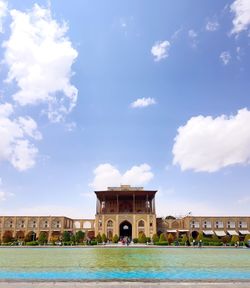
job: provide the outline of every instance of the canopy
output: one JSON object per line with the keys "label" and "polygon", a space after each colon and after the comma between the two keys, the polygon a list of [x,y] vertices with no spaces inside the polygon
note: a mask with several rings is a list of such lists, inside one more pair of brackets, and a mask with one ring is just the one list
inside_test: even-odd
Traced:
{"label": "canopy", "polygon": [[246,235],[250,234],[250,231],[248,230],[239,230],[239,233],[242,235]]}
{"label": "canopy", "polygon": [[214,232],[211,230],[203,230],[203,233],[206,235],[214,235]]}
{"label": "canopy", "polygon": [[167,232],[172,233],[177,233],[177,230],[167,230]]}
{"label": "canopy", "polygon": [[227,230],[227,232],[230,236],[234,236],[234,235],[238,236],[239,234],[234,230]]}
{"label": "canopy", "polygon": [[214,231],[217,236],[219,237],[226,236],[226,233],[224,231],[220,231],[216,230],[217,231]]}

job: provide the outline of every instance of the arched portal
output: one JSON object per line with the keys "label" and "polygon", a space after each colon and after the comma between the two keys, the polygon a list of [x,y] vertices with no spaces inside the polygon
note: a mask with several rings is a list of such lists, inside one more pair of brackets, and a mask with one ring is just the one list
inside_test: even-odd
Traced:
{"label": "arched portal", "polygon": [[128,238],[132,239],[132,225],[131,223],[127,221],[123,221],[120,225],[119,231],[120,233],[120,238],[128,237]]}

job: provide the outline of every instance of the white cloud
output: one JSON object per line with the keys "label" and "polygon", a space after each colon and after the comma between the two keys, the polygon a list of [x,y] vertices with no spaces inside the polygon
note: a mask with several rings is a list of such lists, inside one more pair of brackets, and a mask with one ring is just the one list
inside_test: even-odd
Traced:
{"label": "white cloud", "polygon": [[194,48],[196,48],[198,43],[197,39],[198,35],[195,31],[191,29],[191,30],[188,31],[188,37],[190,38],[191,42],[191,46]]}
{"label": "white cloud", "polygon": [[4,18],[6,17],[8,10],[8,6],[7,1],[1,0],[0,1],[0,33],[3,33],[4,32],[3,25]]}
{"label": "white cloud", "polygon": [[145,107],[156,104],[156,102],[154,98],[149,98],[151,97],[147,98],[143,97],[144,98],[140,98],[135,101],[131,103],[131,107],[134,108],[140,108]]}
{"label": "white cloud", "polygon": [[213,32],[219,29],[219,23],[216,21],[208,21],[206,25],[206,30],[212,32]]}
{"label": "white cloud", "polygon": [[42,137],[41,133],[38,131],[36,122],[32,118],[28,117],[20,117],[16,119],[11,119],[11,115],[13,114],[13,108],[11,104],[7,103],[3,104],[0,104],[0,162],[6,160],[10,162],[17,170],[22,171],[30,168],[34,166],[38,150],[30,141],[30,139],[40,140]]}
{"label": "white cloud", "polygon": [[231,54],[227,51],[223,51],[220,55],[220,58],[224,65],[226,65],[230,62],[231,58]]}
{"label": "white cloud", "polygon": [[159,61],[163,59],[168,57],[168,51],[170,47],[170,42],[166,40],[161,42],[160,41],[156,42],[152,48],[151,47],[151,52],[154,57],[155,62],[156,61]]}
{"label": "white cloud", "polygon": [[65,115],[71,111],[76,104],[78,90],[69,82],[72,75],[71,67],[75,60],[78,54],[67,37],[66,34],[68,27],[66,23],[61,24],[52,18],[50,10],[42,8],[36,4],[33,9],[25,13],[17,10],[11,10],[10,13],[12,18],[10,38],[2,45],[5,49],[4,61],[7,65],[9,70],[6,82],[16,82],[19,89],[13,96],[14,100],[21,105],[36,105],[42,103],[47,103],[48,107],[47,113],[50,120],[56,122],[61,121]]}
{"label": "white cloud", "polygon": [[233,28],[231,31],[232,34],[237,34],[248,29],[250,26],[250,1],[248,0],[236,0],[230,5],[231,12],[235,14],[233,20]]}
{"label": "white cloud", "polygon": [[238,113],[234,116],[229,117],[224,115],[214,118],[210,116],[205,117],[203,116],[192,117],[186,124],[178,129],[178,134],[175,138],[175,143],[172,151],[174,156],[173,163],[175,164],[179,164],[182,170],[186,170],[191,169],[195,171],[199,171],[214,172],[230,165],[241,164],[248,164],[250,161],[250,125],[250,112],[246,108],[238,111]]}
{"label": "white cloud", "polygon": [[151,172],[151,167],[147,164],[142,164],[138,166],[134,166],[123,174],[115,167],[108,163],[104,163],[106,164],[101,164],[97,166],[97,167],[94,171],[94,177],[93,181],[89,186],[94,189],[97,190],[107,189],[107,187],[114,186],[120,186],[121,184],[130,185],[134,185],[138,186],[147,184],[155,175]]}

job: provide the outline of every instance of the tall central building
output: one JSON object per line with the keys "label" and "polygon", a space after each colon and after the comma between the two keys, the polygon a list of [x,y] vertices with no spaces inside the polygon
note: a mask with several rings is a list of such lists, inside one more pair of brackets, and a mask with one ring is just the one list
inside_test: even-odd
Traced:
{"label": "tall central building", "polygon": [[103,191],[95,191],[96,197],[95,235],[105,233],[108,239],[112,240],[112,238],[116,233],[120,238],[127,237],[131,239],[136,238],[143,232],[148,237],[152,237],[157,231],[156,224],[155,201],[155,195],[158,190],[145,190],[141,187],[132,187],[129,185],[122,185],[119,187],[108,187],[108,189]]}

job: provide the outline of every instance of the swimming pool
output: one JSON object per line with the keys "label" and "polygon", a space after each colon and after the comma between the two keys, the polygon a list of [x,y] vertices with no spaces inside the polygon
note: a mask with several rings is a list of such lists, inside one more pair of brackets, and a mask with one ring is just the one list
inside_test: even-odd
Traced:
{"label": "swimming pool", "polygon": [[142,280],[146,279],[153,280],[250,280],[250,249],[227,249],[221,248],[217,249],[207,248],[122,248],[0,248],[0,279],[11,280],[121,280]]}

